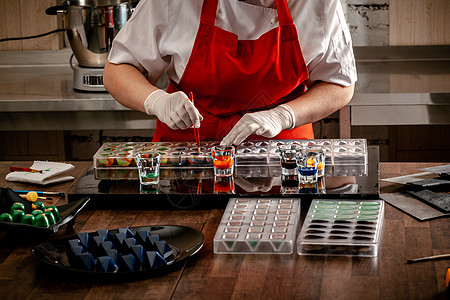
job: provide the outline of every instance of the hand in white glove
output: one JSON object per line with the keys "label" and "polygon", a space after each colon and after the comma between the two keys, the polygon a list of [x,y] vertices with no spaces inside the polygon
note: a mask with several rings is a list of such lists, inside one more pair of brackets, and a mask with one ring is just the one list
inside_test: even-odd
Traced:
{"label": "hand in white glove", "polygon": [[223,139],[220,144],[224,146],[227,145],[237,145],[239,144],[252,134],[260,135],[264,137],[271,138],[277,136],[283,129],[291,129],[295,127],[295,116],[293,110],[287,104],[283,104],[273,109],[252,113],[248,113],[243,116]]}
{"label": "hand in white glove", "polygon": [[200,122],[203,118],[193,104],[186,95],[186,94],[180,91],[169,94],[162,90],[156,90],[148,96],[144,103],[145,112],[149,115],[154,115],[161,121],[167,125],[173,130],[190,128],[193,124],[198,129],[200,126]]}

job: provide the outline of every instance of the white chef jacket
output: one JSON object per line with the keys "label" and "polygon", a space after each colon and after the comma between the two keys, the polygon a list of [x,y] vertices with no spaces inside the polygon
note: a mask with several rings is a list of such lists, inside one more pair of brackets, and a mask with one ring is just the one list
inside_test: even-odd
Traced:
{"label": "white chef jacket", "polygon": [[[154,85],[164,71],[176,84],[180,81],[191,54],[199,24],[203,0],[141,0],[129,20],[114,39],[108,60],[115,64],[124,63],[131,64],[147,75],[148,80]],[[309,78],[306,83],[308,87],[318,81],[323,81],[348,86],[354,83],[357,78],[355,63],[350,35],[339,0],[288,0],[290,11],[298,33],[301,48],[309,73]],[[246,1],[230,0],[219,0],[215,25],[237,35],[239,39],[253,40],[258,38],[267,31],[279,26],[275,0],[250,0]]]}

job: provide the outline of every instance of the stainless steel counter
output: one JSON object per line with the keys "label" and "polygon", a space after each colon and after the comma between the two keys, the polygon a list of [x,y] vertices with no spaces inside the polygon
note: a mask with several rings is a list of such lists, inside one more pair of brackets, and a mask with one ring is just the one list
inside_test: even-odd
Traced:
{"label": "stainless steel counter", "polygon": [[[0,131],[27,130],[78,130],[101,129],[151,129],[155,127],[156,119],[145,114],[128,109],[117,102],[108,93],[94,92],[78,92],[73,90],[72,85],[73,73],[69,65],[70,49],[58,51],[0,52]],[[392,125],[415,124],[450,124],[450,46],[436,46],[434,47],[384,47],[354,48],[357,59],[358,77],[355,94],[351,102],[341,114],[343,126],[340,131],[350,130],[350,125]]]}
{"label": "stainless steel counter", "polygon": [[[364,47],[355,49],[355,54],[357,58],[358,80],[353,98],[345,111],[349,112],[350,125],[399,125],[450,124],[450,46],[422,46],[420,47]],[[341,132],[341,136],[346,134]]]}

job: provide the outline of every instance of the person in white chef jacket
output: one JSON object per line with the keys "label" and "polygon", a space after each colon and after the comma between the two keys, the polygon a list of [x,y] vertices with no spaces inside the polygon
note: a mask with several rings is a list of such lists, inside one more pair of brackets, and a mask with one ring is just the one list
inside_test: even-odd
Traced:
{"label": "person in white chef jacket", "polygon": [[[357,77],[351,39],[339,0],[141,0],[130,19],[115,38],[104,70],[104,85],[117,101],[130,108],[157,116],[157,126],[153,141],[189,141],[194,139],[193,127],[200,128],[201,140],[218,140],[223,145],[236,145],[247,139],[291,139],[314,138],[311,123],[324,118],[347,104],[353,95],[355,82]],[[170,83],[166,91],[154,87],[163,72],[167,73]],[[193,93],[195,102],[190,101],[188,94]]]}

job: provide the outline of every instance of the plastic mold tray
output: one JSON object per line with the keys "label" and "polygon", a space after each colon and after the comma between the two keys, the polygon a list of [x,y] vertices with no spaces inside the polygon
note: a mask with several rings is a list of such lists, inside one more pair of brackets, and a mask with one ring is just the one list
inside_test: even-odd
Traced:
{"label": "plastic mold tray", "polygon": [[[106,143],[99,148],[92,158],[96,179],[138,179],[135,157],[137,153],[145,151],[155,151],[162,154],[161,169],[204,169],[213,168],[210,152],[211,147],[220,143],[217,141],[206,141],[201,143],[200,155],[195,142],[149,142],[121,143]],[[352,175],[366,175],[368,156],[366,139],[318,139],[316,140],[277,140],[255,141],[245,141],[236,148],[235,166],[240,167],[269,166],[280,167],[280,162],[278,151],[278,146],[282,144],[321,145],[326,148],[326,161],[325,174],[339,176]]]}
{"label": "plastic mold tray", "polygon": [[138,153],[146,151],[153,151],[158,152],[162,155],[161,162],[161,169],[204,169],[213,167],[210,152],[211,147],[220,143],[218,142],[201,142],[200,155],[197,146],[194,142],[139,142],[134,143],[105,143],[98,149],[93,158],[93,163],[96,179],[122,179],[137,180],[139,179],[135,157]]}
{"label": "plastic mold tray", "polygon": [[295,235],[300,213],[300,199],[280,198],[230,198],[228,204],[214,238],[214,252],[218,254],[265,254],[269,253],[278,254],[292,254],[293,252]]}
{"label": "plastic mold tray", "polygon": [[263,165],[276,166],[280,165],[279,151],[278,146],[285,144],[296,144],[305,146],[310,145],[319,145],[324,147],[326,151],[325,170],[325,175],[342,176],[362,176],[367,174],[368,170],[368,152],[366,139],[316,139],[312,140],[278,140],[256,141],[246,141],[240,144],[236,150],[236,166],[259,166]]}
{"label": "plastic mold tray", "polygon": [[261,163],[272,165],[278,165],[280,161],[278,152],[278,146],[285,144],[296,144],[304,146],[311,145],[319,145],[324,147],[326,151],[326,163],[330,165],[344,165],[367,164],[367,141],[364,139],[316,139],[312,140],[279,140],[257,141],[246,141],[237,146],[236,165],[261,165]]}
{"label": "plastic mold tray", "polygon": [[301,255],[325,255],[377,257],[379,236],[384,214],[384,202],[380,200],[313,200],[298,237],[297,240],[297,252]]}

